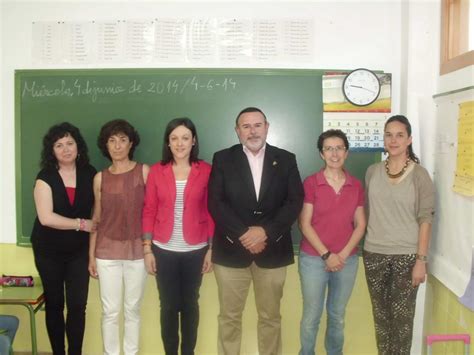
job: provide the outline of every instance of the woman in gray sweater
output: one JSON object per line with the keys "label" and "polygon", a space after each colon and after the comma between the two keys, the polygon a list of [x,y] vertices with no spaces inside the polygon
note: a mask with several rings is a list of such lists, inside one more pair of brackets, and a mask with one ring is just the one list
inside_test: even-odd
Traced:
{"label": "woman in gray sweater", "polygon": [[366,182],[368,225],[363,255],[366,276],[373,309],[378,353],[385,355],[391,354],[396,355],[410,354],[417,289],[419,284],[425,281],[427,257],[434,209],[434,187],[428,172],[419,165],[419,159],[414,153],[412,147],[411,125],[406,117],[398,115],[388,119],[384,128],[384,147],[389,156],[386,160],[369,167],[366,174]]}

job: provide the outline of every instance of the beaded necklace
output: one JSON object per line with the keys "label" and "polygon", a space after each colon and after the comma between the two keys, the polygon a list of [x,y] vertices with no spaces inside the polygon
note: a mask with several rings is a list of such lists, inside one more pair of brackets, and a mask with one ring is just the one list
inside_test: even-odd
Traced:
{"label": "beaded necklace", "polygon": [[403,167],[398,173],[392,174],[390,173],[389,168],[389,159],[388,157],[385,161],[385,169],[387,174],[389,178],[394,179],[401,177],[406,171],[408,167],[410,160],[408,157],[407,159],[404,166]]}

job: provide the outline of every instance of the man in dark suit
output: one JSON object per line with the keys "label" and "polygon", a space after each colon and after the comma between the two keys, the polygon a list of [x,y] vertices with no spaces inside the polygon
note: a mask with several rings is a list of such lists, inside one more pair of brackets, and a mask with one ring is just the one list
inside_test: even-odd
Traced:
{"label": "man in dark suit", "polygon": [[294,262],[290,230],[302,207],[304,193],[294,154],[267,144],[266,141],[269,125],[263,112],[259,108],[250,107],[241,111],[237,117],[235,129],[241,143],[215,153],[209,184],[209,197],[208,206],[216,225],[212,249],[215,274],[217,282],[220,302],[218,345],[218,353],[228,355],[240,355],[241,331],[241,320],[250,284],[254,283],[255,299],[258,315],[258,342],[259,354],[281,354],[281,325],[280,306],[286,274],[286,266]]}

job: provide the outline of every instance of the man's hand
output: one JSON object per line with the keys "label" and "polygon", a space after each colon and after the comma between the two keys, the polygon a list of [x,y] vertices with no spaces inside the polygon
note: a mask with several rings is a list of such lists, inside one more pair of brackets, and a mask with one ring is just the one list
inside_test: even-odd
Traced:
{"label": "man's hand", "polygon": [[267,244],[265,241],[260,243],[259,243],[252,247],[248,249],[250,253],[255,254],[257,254],[263,251],[265,248]]}
{"label": "man's hand", "polygon": [[257,253],[262,251],[265,247],[267,238],[265,231],[262,227],[256,226],[251,226],[248,231],[241,236],[239,240],[246,249],[253,253]]}

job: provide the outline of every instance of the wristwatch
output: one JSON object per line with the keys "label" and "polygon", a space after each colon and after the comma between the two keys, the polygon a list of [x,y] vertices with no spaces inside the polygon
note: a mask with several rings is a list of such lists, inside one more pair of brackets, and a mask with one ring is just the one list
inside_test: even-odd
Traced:
{"label": "wristwatch", "polygon": [[326,253],[321,255],[322,260],[325,261],[328,259],[331,254],[330,250],[329,252],[328,250]]}
{"label": "wristwatch", "polygon": [[428,257],[425,255],[416,254],[416,259],[421,261],[424,262],[428,262]]}

